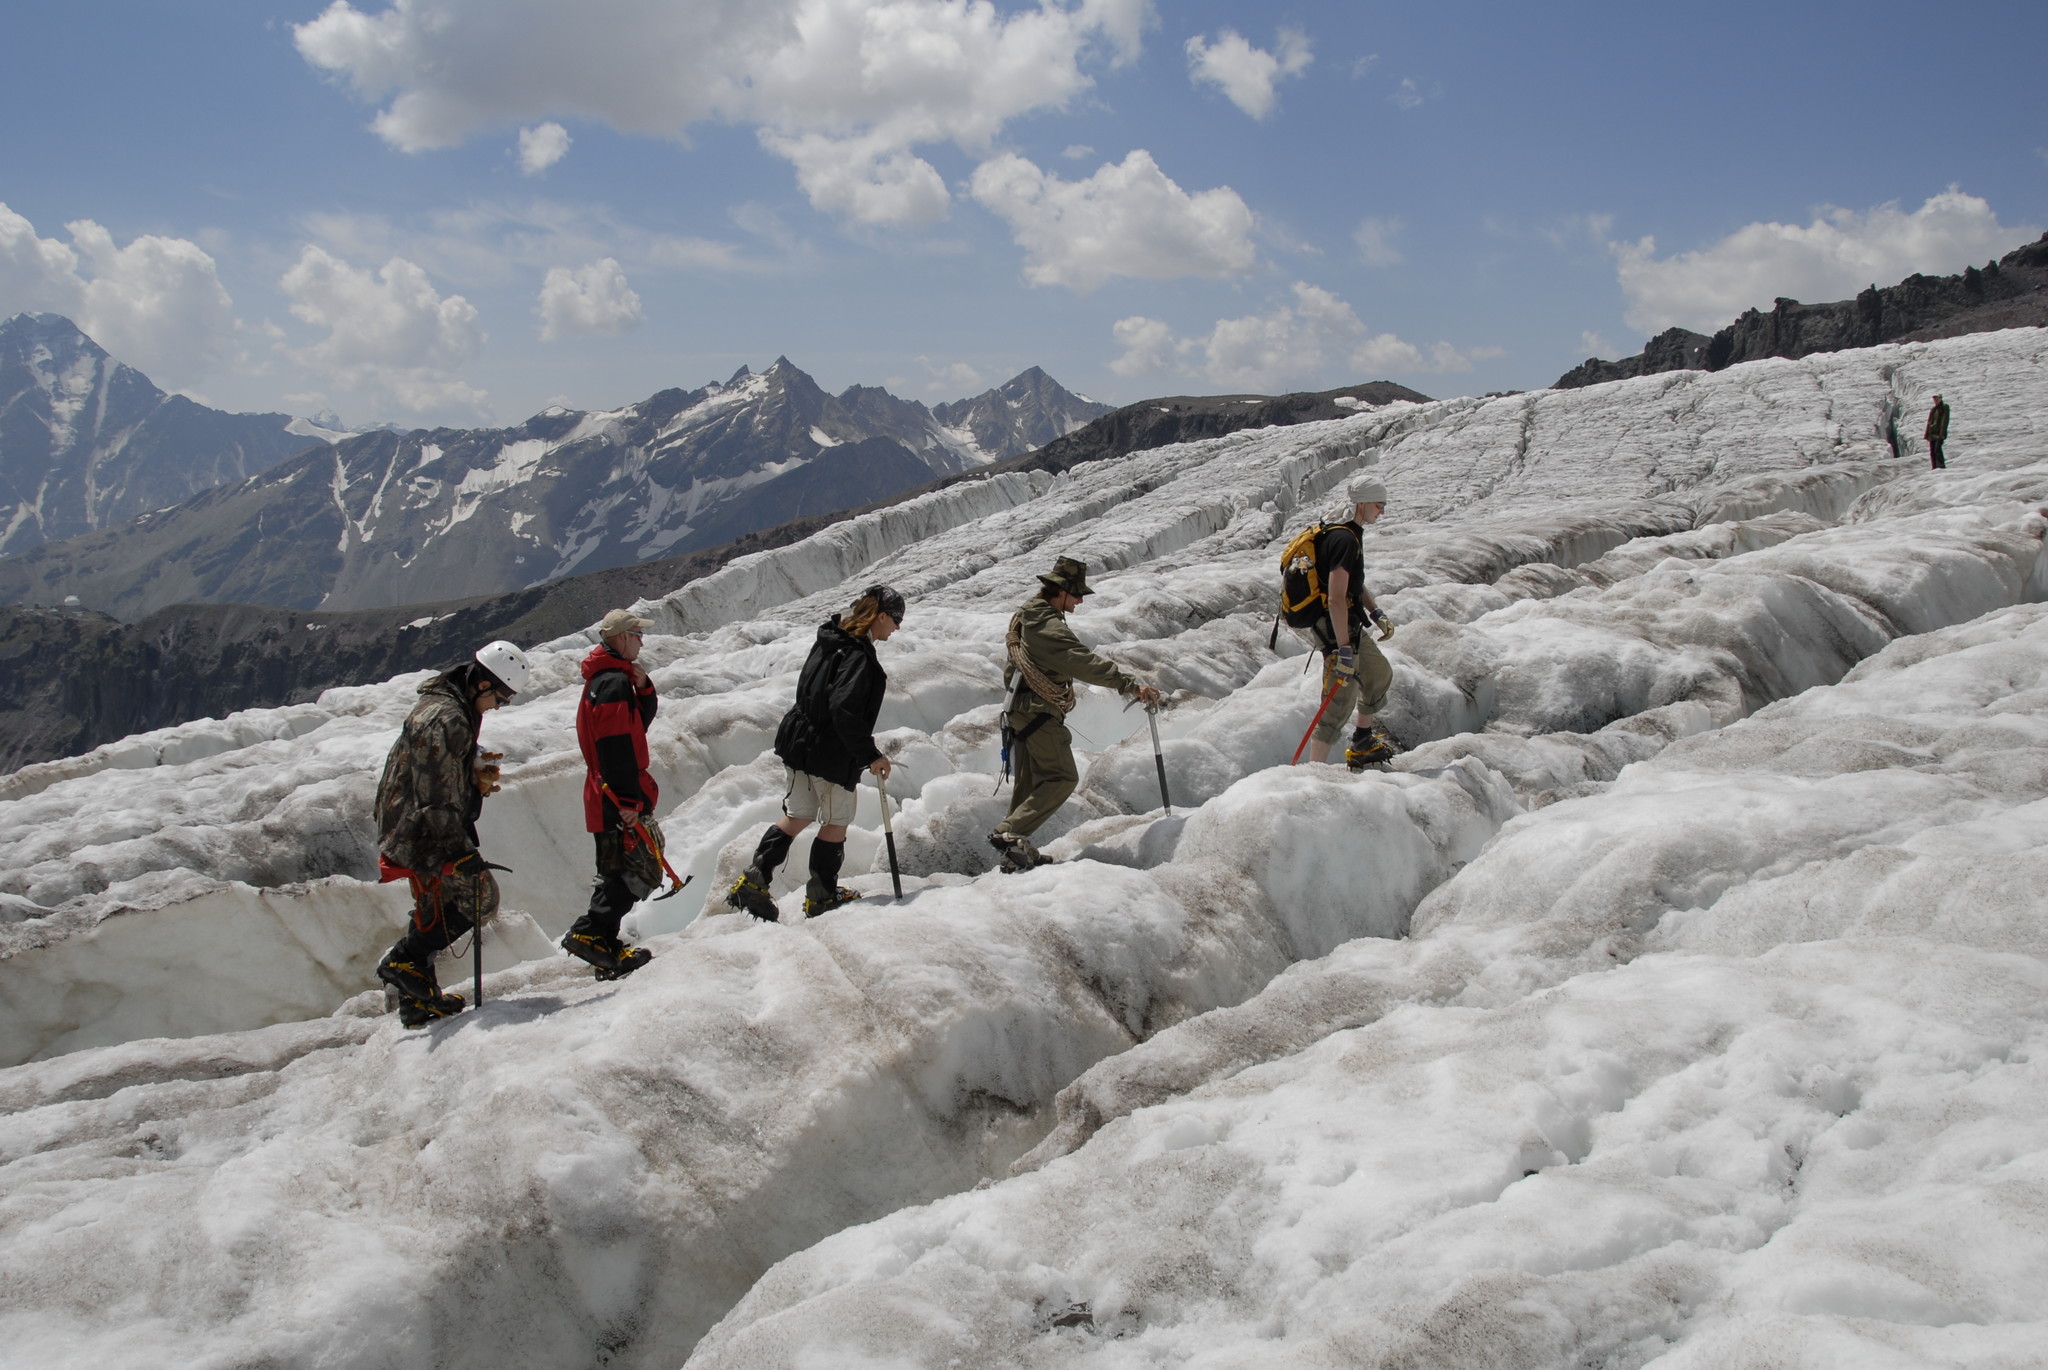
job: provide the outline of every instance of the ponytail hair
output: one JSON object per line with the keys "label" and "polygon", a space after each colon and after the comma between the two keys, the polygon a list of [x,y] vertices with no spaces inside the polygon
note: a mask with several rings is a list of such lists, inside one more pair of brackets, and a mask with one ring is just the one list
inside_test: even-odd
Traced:
{"label": "ponytail hair", "polygon": [[885,584],[878,584],[865,589],[840,618],[840,625],[843,630],[858,636],[870,636],[874,619],[880,614],[887,614],[899,628],[903,623],[907,612],[904,597],[893,588]]}
{"label": "ponytail hair", "polygon": [[840,627],[852,635],[865,637],[869,635],[874,619],[881,611],[881,598],[870,590],[858,597],[840,617]]}

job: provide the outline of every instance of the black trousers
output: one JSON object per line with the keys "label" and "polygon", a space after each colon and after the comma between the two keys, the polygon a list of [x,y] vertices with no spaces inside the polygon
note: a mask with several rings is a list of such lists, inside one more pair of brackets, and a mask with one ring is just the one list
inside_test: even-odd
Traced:
{"label": "black trousers", "polygon": [[1945,439],[1935,438],[1928,440],[1929,445],[1931,469],[1945,469],[1945,460],[1943,452]]}
{"label": "black trousers", "polygon": [[636,892],[628,880],[623,831],[614,830],[593,834],[596,870],[591,898],[587,911],[571,928],[571,933],[617,939],[622,919],[647,892],[644,888]]}

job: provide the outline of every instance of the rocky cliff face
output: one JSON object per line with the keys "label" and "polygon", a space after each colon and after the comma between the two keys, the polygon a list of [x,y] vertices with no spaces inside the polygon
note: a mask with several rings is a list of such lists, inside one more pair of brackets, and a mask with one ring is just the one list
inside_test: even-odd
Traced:
{"label": "rocky cliff face", "polygon": [[1675,327],[1648,341],[1642,354],[1612,362],[1593,357],[1559,378],[1554,388],[1567,389],[1631,377],[1687,369],[1717,371],[1738,363],[1770,357],[1791,358],[1899,341],[1921,341],[2020,326],[2048,326],[2048,235],[1980,269],[1973,266],[1956,275],[1938,278],[1915,274],[1895,286],[1867,288],[1851,300],[1811,305],[1780,297],[1769,314],[1751,308],[1710,338]]}
{"label": "rocky cliff face", "polygon": [[796,517],[864,503],[1027,451],[1038,434],[1084,422],[1107,408],[1070,394],[1036,370],[961,405],[953,421],[942,421],[923,405],[863,386],[832,397],[785,358],[770,367],[692,391],[668,390],[620,410],[591,413],[552,407],[515,428],[364,433],[120,527],[0,560],[0,601],[54,605],[75,594],[86,606],[132,621],[179,602],[235,602],[336,610],[495,594],[565,576],[706,549]]}
{"label": "rocky cliff face", "polygon": [[1201,397],[1178,396],[1146,400],[1119,408],[1026,455],[995,468],[1062,471],[1080,463],[1177,443],[1217,437],[1241,430],[1332,419],[1395,401],[1427,402],[1430,396],[1383,380],[1321,392],[1296,392],[1276,397],[1248,395]]}
{"label": "rocky cliff face", "polygon": [[0,555],[122,523],[144,512],[176,504],[203,490],[243,479],[334,436],[286,414],[228,414],[161,391],[142,373],[112,358],[68,319],[50,314],[19,314],[0,323]]}

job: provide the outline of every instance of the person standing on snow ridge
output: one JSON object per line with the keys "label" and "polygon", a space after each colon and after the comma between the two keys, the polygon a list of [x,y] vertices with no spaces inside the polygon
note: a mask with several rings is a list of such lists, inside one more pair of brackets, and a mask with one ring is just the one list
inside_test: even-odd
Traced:
{"label": "person standing on snow ridge", "polygon": [[1945,469],[1945,460],[1943,450],[1950,423],[1950,409],[1940,393],[1933,395],[1933,402],[1927,418],[1924,435],[1929,445],[1931,469]]}
{"label": "person standing on snow ridge", "polygon": [[1354,771],[1391,760],[1401,748],[1376,719],[1392,684],[1392,668],[1365,630],[1368,623],[1379,628],[1381,642],[1393,636],[1394,625],[1377,605],[1363,581],[1362,530],[1383,516],[1389,495],[1378,478],[1364,474],[1353,481],[1347,493],[1352,503],[1352,518],[1328,528],[1317,541],[1315,559],[1328,595],[1326,614],[1310,628],[1324,654],[1324,694],[1330,695],[1310,744],[1310,761],[1325,762],[1348,713],[1356,709],[1353,735],[1346,752],[1346,764]]}
{"label": "person standing on snow ridge", "polygon": [[893,767],[872,736],[888,684],[878,659],[874,644],[887,641],[901,625],[907,608],[901,594],[885,584],[867,588],[846,611],[823,624],[798,680],[795,705],[782,717],[774,749],[785,765],[784,817],[765,830],[749,866],[728,892],[727,903],[772,923],[780,918],[769,887],[775,870],[787,856],[793,841],[815,820],[823,823],[812,845],[804,911],[813,918],[860,896],[838,885],[847,830],[856,813],[858,780],[863,769],[886,780]]}
{"label": "person standing on snow ridge", "polygon": [[477,749],[482,714],[507,702],[528,685],[531,673],[525,654],[510,642],[496,641],[479,650],[473,659],[419,685],[419,700],[403,724],[387,758],[376,792],[380,872],[384,880],[408,879],[414,903],[410,928],[378,964],[377,975],[398,994],[401,1022],[410,1029],[461,1012],[463,996],[439,991],[434,955],[495,913],[500,899],[496,882],[481,857],[476,826],[484,796],[497,789],[497,757]]}
{"label": "person standing on snow ridge", "polygon": [[589,908],[562,939],[563,950],[597,968],[600,980],[627,976],[652,958],[647,949],[623,945],[618,935],[623,917],[660,883],[659,857],[654,853],[661,837],[652,817],[659,791],[649,769],[647,730],[658,708],[655,686],[639,662],[644,630],[652,623],[623,608],[607,612],[598,628],[601,641],[580,664],[584,685],[575,715],[576,732],[586,768],[584,799],[586,828],[594,837],[596,874]]}
{"label": "person standing on snow ridge", "polygon": [[1014,782],[1011,809],[987,839],[1001,855],[1001,870],[1018,871],[1049,863],[1029,839],[1071,795],[1079,780],[1065,717],[1075,706],[1074,680],[1114,689],[1151,707],[1160,703],[1160,692],[1082,645],[1066,621],[1066,614],[1079,608],[1089,591],[1082,561],[1062,555],[1049,573],[1038,576],[1043,588],[1013,615],[1006,637],[1005,687],[1009,692],[1004,721],[1007,754],[1013,758]]}

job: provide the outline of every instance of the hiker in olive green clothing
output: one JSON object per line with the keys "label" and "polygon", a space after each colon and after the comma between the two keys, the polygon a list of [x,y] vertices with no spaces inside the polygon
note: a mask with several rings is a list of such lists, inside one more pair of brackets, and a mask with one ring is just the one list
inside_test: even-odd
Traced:
{"label": "hiker in olive green clothing", "polygon": [[1110,688],[1150,706],[1159,704],[1160,692],[1082,645],[1066,622],[1065,615],[1078,608],[1088,593],[1083,562],[1060,556],[1051,573],[1039,576],[1044,588],[1014,614],[1007,633],[1005,679],[1009,694],[1004,722],[1014,773],[1013,799],[1008,815],[988,837],[1002,856],[1002,870],[1021,871],[1047,862],[1029,839],[1070,796],[1079,778],[1064,717],[1075,707],[1074,680]]}
{"label": "hiker in olive green clothing", "polygon": [[1935,394],[1927,419],[1924,434],[1929,446],[1931,469],[1945,469],[1944,444],[1949,431],[1950,409],[1940,394]]}

